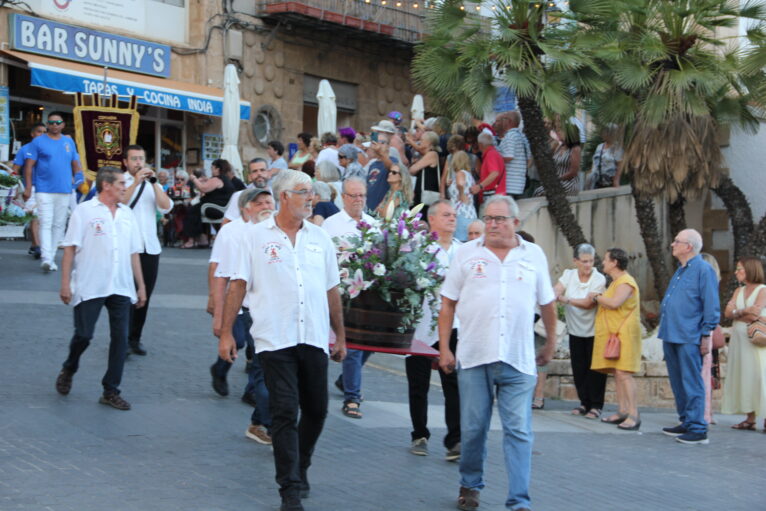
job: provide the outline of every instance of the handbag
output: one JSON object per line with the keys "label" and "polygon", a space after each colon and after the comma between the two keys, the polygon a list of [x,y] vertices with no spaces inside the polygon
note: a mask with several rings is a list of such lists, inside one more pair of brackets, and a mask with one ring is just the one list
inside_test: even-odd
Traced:
{"label": "handbag", "polygon": [[762,348],[766,347],[766,320],[764,316],[760,316],[759,319],[751,323],[748,327],[748,336],[750,341],[754,346]]}
{"label": "handbag", "polygon": [[606,360],[619,360],[621,353],[621,340],[619,337],[619,331],[632,314],[636,307],[634,307],[625,318],[615,333],[609,333],[608,328],[608,324],[606,320],[606,315],[602,316],[604,319],[604,323],[607,328],[609,335],[605,346],[603,355]]}
{"label": "handbag", "polygon": [[[426,178],[424,169],[422,174],[421,185],[421,201],[425,206],[429,206],[440,199],[440,191],[425,190],[425,184]],[[440,164],[437,160],[437,188],[440,183],[441,173]]]}
{"label": "handbag", "polygon": [[718,324],[712,333],[712,349],[722,349],[725,345],[725,338],[721,326]]}

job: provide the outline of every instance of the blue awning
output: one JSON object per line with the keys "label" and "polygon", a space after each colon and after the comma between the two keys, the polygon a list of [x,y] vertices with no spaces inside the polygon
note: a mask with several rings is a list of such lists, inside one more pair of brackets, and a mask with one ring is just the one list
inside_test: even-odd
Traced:
{"label": "blue awning", "polygon": [[[223,91],[218,89],[142,75],[111,69],[107,70],[107,78],[105,83],[103,69],[97,67],[8,50],[3,52],[21,60],[26,61],[31,72],[31,85],[71,93],[77,92],[125,96],[136,95],[138,103],[153,106],[213,116],[223,116]],[[249,120],[251,107],[249,102],[240,101],[240,120]]]}

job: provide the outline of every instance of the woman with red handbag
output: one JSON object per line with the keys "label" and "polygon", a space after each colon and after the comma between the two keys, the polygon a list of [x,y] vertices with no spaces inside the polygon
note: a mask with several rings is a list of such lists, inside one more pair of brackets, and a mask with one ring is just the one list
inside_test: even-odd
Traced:
{"label": "woman with red handbag", "polygon": [[592,299],[599,307],[595,322],[595,336],[591,368],[592,370],[614,375],[618,406],[618,412],[600,420],[605,423],[614,424],[619,428],[625,430],[638,430],[641,423],[637,408],[636,385],[632,375],[640,369],[641,355],[641,334],[639,309],[640,303],[640,295],[637,283],[627,271],[628,257],[624,250],[617,248],[608,249],[603,260],[603,271],[613,280],[604,293],[592,295]]}

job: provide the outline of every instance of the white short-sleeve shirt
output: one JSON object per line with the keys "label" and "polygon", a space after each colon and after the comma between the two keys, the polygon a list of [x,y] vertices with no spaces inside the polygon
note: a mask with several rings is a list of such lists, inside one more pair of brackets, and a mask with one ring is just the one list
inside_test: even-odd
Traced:
{"label": "white short-sleeve shirt", "polygon": [[322,228],[305,221],[296,236],[296,242],[294,247],[288,236],[276,225],[276,217],[272,217],[247,229],[242,242],[238,267],[230,279],[247,281],[247,290],[253,322],[251,334],[255,342],[256,352],[277,350],[303,344],[319,347],[329,354],[329,308],[327,292],[340,284],[335,246],[329,236]]}
{"label": "white short-sleeve shirt", "polygon": [[[241,244],[246,232],[254,224],[246,223],[241,217],[224,225],[219,231],[214,243],[209,261],[218,265],[213,277],[222,278],[230,278],[232,274],[236,271],[240,256]],[[248,299],[246,295],[243,301],[242,307],[249,307]]]}
{"label": "white short-sleeve shirt", "polygon": [[[358,228],[358,221],[354,219],[342,208],[339,212],[325,219],[321,227],[326,231],[333,240],[337,238],[347,239],[360,236],[360,232]],[[361,220],[367,223],[372,224],[375,220],[369,215],[363,212]]]}
{"label": "white short-sleeve shirt", "polygon": [[453,258],[441,291],[442,296],[457,301],[456,314],[460,321],[459,340],[456,357],[459,367],[465,369],[500,361],[511,365],[523,374],[536,375],[536,370],[533,328],[535,305],[544,305],[553,301],[555,297],[549,276],[546,256],[538,245],[524,241],[517,236],[519,245],[510,250],[503,262],[484,245],[484,237],[461,245]]}
{"label": "white short-sleeve shirt", "polygon": [[[438,341],[438,327],[431,329],[432,319],[432,313],[427,300],[423,301],[423,315],[420,322],[416,325],[414,338],[428,344],[429,346]],[[439,251],[436,254],[436,258],[442,267],[445,274],[449,268],[451,262],[457,250],[463,244],[458,240],[453,238],[450,248],[447,251],[440,247]],[[453,329],[459,328],[459,318],[455,318],[453,325]],[[437,303],[437,314],[441,307],[441,299]],[[436,294],[439,295],[438,289]]]}
{"label": "white short-sleeve shirt", "polygon": [[75,246],[73,273],[70,281],[73,294],[71,304],[76,305],[83,301],[114,295],[128,296],[133,304],[138,300],[131,263],[131,255],[145,250],[134,213],[127,205],[118,204],[114,217],[106,205],[96,197],[78,205],[72,213],[62,246]]}
{"label": "white short-sleeve shirt", "polygon": [[[170,208],[164,209],[159,208],[156,203],[156,196],[153,184],[146,180],[146,184],[135,206],[132,208],[135,216],[140,233],[143,246],[142,251],[152,255],[156,255],[161,253],[161,245],[158,238],[157,231],[157,211],[164,215],[170,212],[172,208],[172,201]],[[128,172],[125,172],[126,186],[130,187],[136,179]],[[130,206],[136,198],[142,185],[139,184],[135,189],[128,203]]]}
{"label": "white short-sleeve shirt", "polygon": [[[585,298],[590,292],[601,293],[604,291],[606,284],[606,278],[594,268],[587,282],[581,282],[578,273],[578,269],[567,269],[563,273],[558,282],[564,287],[564,296],[571,299],[578,299]],[[594,336],[594,324],[597,308],[585,309],[568,304],[565,304],[565,316],[567,327],[569,333],[579,337],[590,337]]]}

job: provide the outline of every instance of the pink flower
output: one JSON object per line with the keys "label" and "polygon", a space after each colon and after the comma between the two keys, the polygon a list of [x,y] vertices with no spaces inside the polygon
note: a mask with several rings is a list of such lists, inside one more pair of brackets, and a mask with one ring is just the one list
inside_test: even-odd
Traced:
{"label": "pink flower", "polygon": [[361,269],[357,269],[351,279],[345,279],[344,282],[348,287],[348,291],[349,295],[352,299],[356,297],[364,290],[368,289],[373,283],[364,281],[363,274]]}

